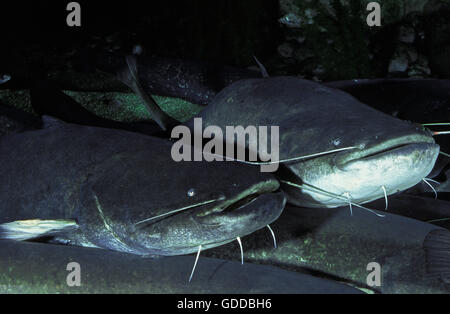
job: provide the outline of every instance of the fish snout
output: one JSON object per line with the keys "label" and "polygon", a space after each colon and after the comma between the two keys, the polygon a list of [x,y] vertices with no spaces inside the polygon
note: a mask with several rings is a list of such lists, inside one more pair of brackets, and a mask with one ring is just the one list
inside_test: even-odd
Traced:
{"label": "fish snout", "polygon": [[228,233],[233,237],[245,235],[264,227],[278,218],[284,208],[286,201],[286,197],[282,191],[278,191],[261,194],[250,194],[240,199],[225,206],[217,206],[206,215],[195,215],[194,218],[200,225],[213,225]]}
{"label": "fish snout", "polygon": [[229,212],[233,210],[244,206],[252,202],[261,195],[267,193],[271,193],[278,190],[280,186],[278,180],[271,176],[272,177],[252,185],[244,189],[238,184],[236,184],[224,191],[218,192],[217,202],[212,203],[211,206],[205,207],[198,211],[196,211],[196,217],[204,217],[210,215],[210,214],[221,213],[225,211]]}
{"label": "fish snout", "polygon": [[395,156],[408,155],[412,150],[408,150],[408,147],[419,152],[428,150],[433,145],[429,146],[428,144],[435,144],[433,137],[427,134],[417,132],[403,135],[398,137],[394,137],[382,140],[381,138],[377,138],[377,140],[372,142],[363,143],[359,146],[362,148],[346,153],[336,155],[335,163],[338,168],[342,170],[346,170],[346,168],[356,162],[363,161],[371,161],[382,158],[395,158]]}
{"label": "fish snout", "polygon": [[258,196],[254,200],[235,208],[237,206],[229,207],[219,213],[213,211],[206,215],[199,216],[195,213],[182,213],[169,217],[161,222],[158,227],[158,223],[149,226],[141,231],[139,235],[135,235],[133,240],[141,246],[145,243],[146,248],[150,253],[159,250],[157,254],[164,255],[172,255],[189,254],[198,251],[200,245],[203,250],[222,245],[254,232],[268,225],[278,218],[284,208],[285,202],[284,192],[278,191],[273,193],[268,193]]}
{"label": "fish snout", "polygon": [[344,171],[361,170],[375,170],[379,172],[381,168],[387,170],[389,169],[396,170],[394,169],[414,170],[433,167],[440,150],[439,145],[434,143],[411,143],[397,146],[367,154],[339,165],[339,168]]}
{"label": "fish snout", "polygon": [[432,171],[440,150],[439,145],[430,143],[417,143],[415,144],[408,144],[353,160],[340,167],[341,173],[339,181],[340,189],[347,191],[355,202],[366,202],[383,197],[385,192],[388,195],[405,190],[417,184]]}

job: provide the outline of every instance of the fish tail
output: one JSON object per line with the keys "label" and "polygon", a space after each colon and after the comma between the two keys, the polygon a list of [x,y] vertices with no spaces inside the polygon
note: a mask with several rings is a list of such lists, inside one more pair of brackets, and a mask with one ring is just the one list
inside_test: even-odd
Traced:
{"label": "fish tail", "polygon": [[158,124],[163,131],[167,131],[180,124],[180,122],[173,118],[163,111],[152,97],[152,96],[147,93],[141,85],[138,75],[137,62],[136,56],[128,56],[124,59],[126,59],[127,67],[120,70],[117,74],[118,79],[128,86],[132,89],[134,93],[140,97],[151,118]]}
{"label": "fish tail", "polygon": [[77,223],[73,220],[49,220],[33,219],[31,220],[21,220],[0,224],[0,239],[6,239],[18,241],[24,241],[41,237],[46,236],[54,235],[58,233],[65,232],[71,229],[78,227]]}
{"label": "fish tail", "polygon": [[262,78],[268,78],[269,76],[269,75],[264,65],[258,60],[256,56],[253,56],[253,57],[259,68],[262,76],[264,77]]}
{"label": "fish tail", "polygon": [[432,277],[437,277],[441,279],[446,283],[450,283],[450,231],[445,229],[435,229],[428,233],[424,241],[424,247],[426,254],[426,265],[428,274]]}

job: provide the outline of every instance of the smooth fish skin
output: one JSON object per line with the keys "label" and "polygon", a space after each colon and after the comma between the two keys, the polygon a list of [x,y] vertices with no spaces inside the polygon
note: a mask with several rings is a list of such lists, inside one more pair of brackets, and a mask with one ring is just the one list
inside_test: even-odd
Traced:
{"label": "smooth fish skin", "polygon": [[[361,291],[348,285],[325,279],[283,270],[273,267],[246,263],[242,265],[238,262],[207,258],[201,258],[196,276],[189,284],[186,279],[193,258],[189,256],[175,256],[156,259],[145,259],[134,255],[91,248],[84,248],[25,242],[19,243],[0,239],[0,293],[121,293],[132,294],[138,293],[223,294],[263,294],[296,293],[316,293],[361,294]],[[74,261],[80,265],[80,286],[69,287],[65,281],[68,276],[67,265]]]}
{"label": "smooth fish skin", "polygon": [[[417,184],[431,172],[439,152],[439,147],[435,142],[430,131],[417,124],[399,120],[365,105],[347,93],[313,82],[293,77],[274,77],[270,78],[242,80],[232,84],[220,92],[208,106],[198,115],[202,120],[204,128],[213,124],[223,128],[228,125],[233,126],[279,126],[280,137],[280,155],[281,165],[277,175],[283,183],[282,187],[286,194],[290,203],[305,207],[335,207],[342,206],[351,202],[361,204],[407,189]],[[341,149],[352,148],[347,150],[309,159],[283,163],[283,160]],[[192,128],[193,119],[186,124]]]}
{"label": "smooth fish skin", "polygon": [[278,218],[285,204],[285,197],[279,190],[279,183],[272,175],[260,173],[257,168],[233,163],[217,162],[174,162],[170,155],[172,142],[161,139],[119,130],[74,125],[46,119],[45,129],[0,137],[0,198],[2,202],[0,209],[0,237],[20,240],[39,237],[53,236],[56,241],[77,245],[98,247],[141,255],[178,255],[196,252],[200,244],[205,249],[227,243],[264,227]]}
{"label": "smooth fish skin", "polygon": [[[450,293],[450,257],[447,253],[450,249],[450,231],[431,224],[384,212],[385,217],[381,218],[364,210],[355,209],[352,217],[345,207],[331,210],[327,208],[303,208],[287,205],[282,215],[272,226],[277,238],[277,248],[273,250],[266,250],[271,241],[266,232],[257,232],[246,238],[243,244],[246,248],[245,257],[247,262],[277,266],[288,270],[303,271],[308,270],[339,279],[343,282],[349,282],[361,287],[367,286],[367,279],[373,269],[367,270],[368,263],[377,262],[381,268],[381,286],[375,286],[371,288],[381,293]],[[234,260],[239,258],[239,253],[232,249],[234,245],[230,244],[205,252],[205,256]],[[437,232],[443,233],[445,241],[434,235]],[[253,246],[252,243],[267,243],[267,246]],[[420,206],[416,210],[423,210]]]}

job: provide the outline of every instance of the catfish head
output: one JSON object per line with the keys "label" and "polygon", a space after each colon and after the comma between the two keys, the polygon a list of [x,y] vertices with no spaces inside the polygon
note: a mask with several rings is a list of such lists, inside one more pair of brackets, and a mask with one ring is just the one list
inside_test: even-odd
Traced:
{"label": "catfish head", "polygon": [[177,255],[195,252],[200,246],[205,249],[215,247],[229,242],[265,227],[278,218],[285,206],[285,196],[279,189],[279,183],[273,175],[259,172],[259,168],[232,162],[190,162],[186,161],[176,162],[171,159],[165,140],[161,145],[141,151],[123,153],[113,156],[95,169],[95,173],[88,178],[82,190],[82,202],[85,209],[79,222],[80,227],[93,243],[97,246],[144,255]]}

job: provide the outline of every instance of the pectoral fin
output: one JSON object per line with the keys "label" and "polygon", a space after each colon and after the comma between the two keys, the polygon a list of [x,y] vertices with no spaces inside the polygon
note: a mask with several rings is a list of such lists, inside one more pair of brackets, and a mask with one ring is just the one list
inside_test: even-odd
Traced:
{"label": "pectoral fin", "polygon": [[7,239],[19,241],[23,241],[31,239],[40,237],[56,235],[56,234],[70,231],[74,230],[78,228],[78,224],[73,220],[65,220],[61,219],[55,220],[50,220],[32,219],[30,220],[19,220],[11,222],[0,224],[0,239]]}

